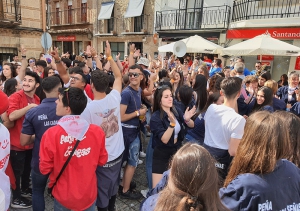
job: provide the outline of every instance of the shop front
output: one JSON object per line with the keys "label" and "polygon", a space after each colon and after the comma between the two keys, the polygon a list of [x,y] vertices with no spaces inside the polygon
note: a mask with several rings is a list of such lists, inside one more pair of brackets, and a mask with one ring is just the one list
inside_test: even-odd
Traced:
{"label": "shop front", "polygon": [[[272,37],[294,45],[300,47],[300,28],[250,28],[252,29],[246,28],[248,29],[230,29],[227,31],[226,38],[230,45],[228,46],[235,44],[262,34],[269,33]],[[282,74],[286,74],[290,71],[295,70],[300,70],[300,57],[281,56],[277,56],[263,55],[262,58],[262,64],[265,64],[269,69],[272,75],[272,79],[279,80]],[[260,56],[258,55],[256,56],[243,56],[245,63],[246,67],[250,70],[254,70],[256,62],[260,61]]]}
{"label": "shop front", "polygon": [[54,36],[54,41],[53,46],[57,47],[59,49],[59,53],[64,53],[68,52],[72,55],[78,55],[82,53],[85,49],[87,45],[91,45],[91,42],[92,41],[83,39],[83,38],[87,36],[79,35],[67,35],[69,36],[57,35],[59,36]]}

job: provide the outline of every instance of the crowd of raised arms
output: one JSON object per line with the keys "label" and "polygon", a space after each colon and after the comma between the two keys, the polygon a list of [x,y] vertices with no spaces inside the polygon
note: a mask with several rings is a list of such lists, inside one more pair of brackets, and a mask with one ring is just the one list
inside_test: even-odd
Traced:
{"label": "crowd of raised arms", "polygon": [[[230,59],[230,66],[225,66],[219,58],[206,55],[193,58],[188,54],[183,57],[172,55],[168,57],[153,56],[142,53],[132,43],[129,48],[129,52],[122,61],[119,54],[113,59],[109,42],[106,41],[105,53],[98,53],[89,45],[81,56],[72,56],[68,53],[59,55],[57,47],[48,55],[41,54],[39,59],[26,57],[26,49],[20,48],[20,59],[15,55],[12,62],[2,64],[0,99],[0,182],[0,203],[5,211],[10,208],[28,208],[32,207],[33,211],[45,210],[45,189],[54,199],[54,210],[81,210],[116,211],[116,197],[132,200],[145,198],[140,206],[140,210],[171,211],[264,210],[300,210],[300,119],[299,74],[296,70],[282,76],[278,82],[271,79],[271,73],[258,61],[252,71],[246,68],[242,57]],[[146,157],[147,190],[141,190],[134,181],[135,170],[142,161],[138,157]]]}

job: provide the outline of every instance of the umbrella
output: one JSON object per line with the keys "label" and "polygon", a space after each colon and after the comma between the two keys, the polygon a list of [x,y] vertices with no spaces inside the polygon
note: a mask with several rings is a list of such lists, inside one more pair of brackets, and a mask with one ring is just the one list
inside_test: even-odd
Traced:
{"label": "umbrella", "polygon": [[231,46],[222,50],[222,55],[232,55],[236,56],[251,55],[267,55],[288,56],[298,56],[300,53],[300,48],[296,46],[287,43],[271,37],[270,33],[266,33],[240,43]]}
{"label": "umbrella", "polygon": [[[188,38],[180,40],[181,41],[185,43],[187,48],[186,52],[191,53],[203,53],[216,54],[221,52],[222,47],[216,44],[205,39],[200,36],[196,35],[195,35]],[[173,49],[175,42],[169,44],[161,46],[158,49],[159,52],[173,52]]]}

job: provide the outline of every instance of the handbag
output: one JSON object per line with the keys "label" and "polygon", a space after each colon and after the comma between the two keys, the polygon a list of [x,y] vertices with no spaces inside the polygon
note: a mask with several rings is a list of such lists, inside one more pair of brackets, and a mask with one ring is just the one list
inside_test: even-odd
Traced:
{"label": "handbag", "polygon": [[52,187],[50,189],[50,186],[47,190],[48,194],[53,198],[54,198],[52,194],[52,191],[58,180],[64,171],[66,167],[70,161],[80,141],[78,139],[77,141],[67,160],[64,164],[62,168],[59,173],[59,174],[56,179]]}

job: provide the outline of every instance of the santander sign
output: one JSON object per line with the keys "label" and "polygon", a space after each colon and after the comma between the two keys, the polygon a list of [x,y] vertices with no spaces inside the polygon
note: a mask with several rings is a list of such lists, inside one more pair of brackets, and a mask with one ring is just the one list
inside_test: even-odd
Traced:
{"label": "santander sign", "polygon": [[262,34],[269,33],[273,38],[282,39],[292,39],[290,40],[296,39],[300,39],[300,28],[258,28],[254,29],[230,29],[228,30],[226,35],[227,39],[250,39],[254,37]]}

